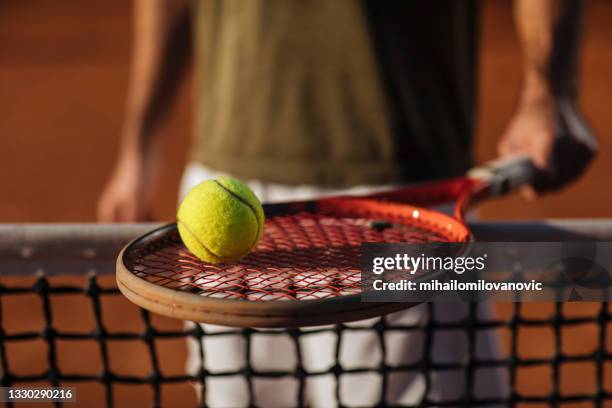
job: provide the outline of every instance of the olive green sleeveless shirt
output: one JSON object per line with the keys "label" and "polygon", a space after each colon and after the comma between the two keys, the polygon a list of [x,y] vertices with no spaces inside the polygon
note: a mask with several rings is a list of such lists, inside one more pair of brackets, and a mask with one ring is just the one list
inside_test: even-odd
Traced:
{"label": "olive green sleeveless shirt", "polygon": [[312,184],[331,187],[415,181],[452,175],[464,171],[470,164],[470,145],[473,123],[476,22],[476,4],[471,1],[405,1],[401,2],[342,0],[197,0],[195,13],[196,95],[196,123],[192,159],[214,169],[230,173],[241,178],[288,184]]}

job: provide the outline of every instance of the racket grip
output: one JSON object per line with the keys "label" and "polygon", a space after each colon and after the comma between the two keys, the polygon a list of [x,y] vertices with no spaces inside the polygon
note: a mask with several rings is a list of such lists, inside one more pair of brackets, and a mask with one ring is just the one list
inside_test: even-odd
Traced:
{"label": "racket grip", "polygon": [[526,185],[531,184],[535,181],[537,170],[530,158],[526,156],[515,156],[494,160],[470,170],[467,174],[469,178],[477,179],[490,184],[490,188],[489,195],[496,196],[504,195]]}

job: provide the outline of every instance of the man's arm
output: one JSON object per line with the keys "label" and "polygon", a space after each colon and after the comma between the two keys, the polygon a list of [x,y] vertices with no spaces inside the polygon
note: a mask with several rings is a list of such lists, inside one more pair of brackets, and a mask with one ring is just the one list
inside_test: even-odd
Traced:
{"label": "man's arm", "polygon": [[580,0],[515,0],[515,16],[517,28],[524,55],[523,82],[516,111],[499,145],[500,155],[527,154],[542,172],[541,180],[533,187],[538,192],[558,189],[580,176],[594,156],[597,146],[596,140],[577,109],[577,58],[585,3]]}
{"label": "man's arm", "polygon": [[156,127],[175,95],[181,77],[188,58],[190,45],[188,6],[187,1],[169,0],[134,0],[134,32],[131,70],[126,109],[119,154],[113,173],[98,203],[98,220],[109,222],[145,220],[150,217],[150,209],[157,168],[157,149],[159,134]]}

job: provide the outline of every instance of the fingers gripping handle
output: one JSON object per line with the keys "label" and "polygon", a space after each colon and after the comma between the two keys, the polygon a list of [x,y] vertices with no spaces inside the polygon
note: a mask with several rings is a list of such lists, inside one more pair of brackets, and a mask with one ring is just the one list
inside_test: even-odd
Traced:
{"label": "fingers gripping handle", "polygon": [[477,167],[468,172],[468,177],[481,180],[490,184],[490,196],[496,196],[504,195],[520,187],[533,183],[536,176],[536,169],[531,159],[526,156],[518,156],[506,158],[498,159]]}

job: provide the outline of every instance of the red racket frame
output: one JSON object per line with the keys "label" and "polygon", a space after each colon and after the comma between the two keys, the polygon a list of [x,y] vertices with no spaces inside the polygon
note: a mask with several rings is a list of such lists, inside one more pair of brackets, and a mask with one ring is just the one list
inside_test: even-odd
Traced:
{"label": "red racket frame", "polygon": [[[154,274],[147,275],[147,265],[137,265],[136,259],[169,245],[177,245],[178,235],[175,225],[168,225],[132,242],[122,251],[117,264],[117,280],[120,289],[130,300],[150,310],[176,318],[243,327],[290,327],[314,325],[362,319],[409,307],[413,304],[388,302],[380,303],[360,303],[361,293],[346,295],[338,287],[324,298],[302,300],[297,296],[301,289],[296,289],[288,296],[272,296],[272,300],[259,296],[260,301],[248,300],[243,288],[239,288],[240,296],[221,299],[210,296],[210,286],[204,288],[205,296],[162,286],[159,279],[155,282],[147,281],[147,276],[159,277]],[[473,239],[463,217],[468,208],[485,197],[503,194],[532,179],[533,168],[527,159],[515,159],[475,169],[466,176],[362,197],[333,197],[310,201],[265,205],[264,209],[269,220],[266,229],[271,232],[275,220],[294,214],[309,213],[348,218],[352,217],[369,220],[399,220],[399,226],[420,228],[432,234],[437,242],[462,242],[467,244]],[[242,268],[246,271],[257,271],[261,266],[283,269],[283,264],[265,264],[275,257],[275,247],[265,248],[266,240],[265,236],[257,250],[238,263],[227,268]],[[454,217],[428,208],[454,202]],[[201,267],[209,270],[213,265],[202,263]],[[174,284],[162,274],[161,279]],[[227,292],[222,287],[216,292]],[[321,290],[313,286],[314,293]],[[332,238],[330,247],[335,246]],[[333,254],[323,260],[328,261]],[[336,270],[333,264],[330,270]]]}

